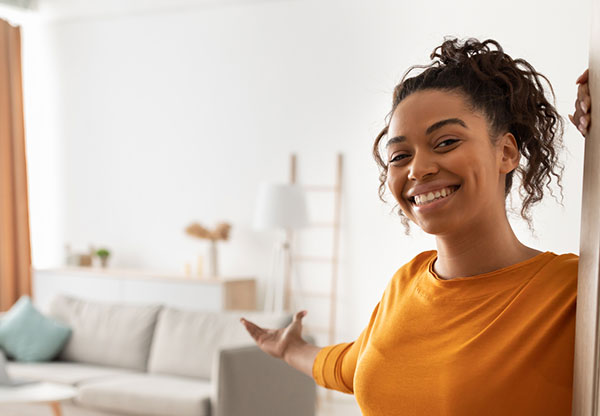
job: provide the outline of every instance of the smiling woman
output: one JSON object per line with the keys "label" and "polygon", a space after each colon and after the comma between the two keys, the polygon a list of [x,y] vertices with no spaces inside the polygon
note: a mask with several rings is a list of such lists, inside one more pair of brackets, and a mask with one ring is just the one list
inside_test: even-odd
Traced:
{"label": "smiling woman", "polygon": [[[378,146],[384,136],[392,136],[387,147],[389,157],[389,144],[396,142],[396,130],[410,121],[413,125],[426,118],[425,114],[406,113],[406,108],[415,106],[415,101],[425,100],[428,117],[443,116],[434,110],[446,109],[479,119],[477,126],[486,130],[477,132],[480,141],[487,141],[499,150],[506,144],[526,159],[522,164],[517,163],[508,171],[503,173],[503,183],[504,197],[511,191],[515,172],[521,177],[523,201],[521,216],[532,226],[529,209],[544,197],[544,184],[548,187],[554,177],[559,187],[563,168],[556,158],[562,146],[563,121],[553,105],[547,99],[543,84],[546,82],[553,97],[553,90],[548,80],[524,59],[513,59],[503,51],[502,47],[494,40],[479,41],[470,39],[462,43],[455,39],[447,40],[431,54],[432,63],[416,77],[408,78],[413,69],[423,66],[412,67],[394,90],[390,121],[375,140],[373,154],[381,169],[379,193],[382,200],[388,175],[395,165],[384,161]],[[434,122],[424,133],[427,137],[451,121],[474,133],[461,118]],[[424,96],[415,92],[433,92],[435,96]],[[399,214],[403,216],[403,212],[411,219],[399,203]],[[408,230],[408,219],[403,217],[403,223]],[[400,105],[409,96],[411,103]],[[436,99],[442,99],[446,105],[439,104]],[[457,143],[462,143],[459,135]]]}
{"label": "smiling woman", "polygon": [[[398,204],[398,212],[408,234],[410,220],[426,232],[435,235],[438,252],[434,270],[445,278],[475,275],[488,272],[532,258],[541,252],[525,246],[517,239],[507,218],[505,200],[511,190],[515,173],[520,177],[523,200],[521,215],[532,227],[529,211],[532,205],[540,201],[554,178],[562,191],[560,180],[563,168],[558,162],[563,126],[562,118],[547,99],[542,80],[546,82],[552,97],[553,92],[549,81],[525,60],[511,58],[496,41],[469,39],[463,42],[449,38],[433,51],[431,65],[412,67],[394,90],[392,107],[387,124],[375,140],[373,154],[380,168],[379,196],[382,200],[387,185]],[[389,137],[384,153],[379,148],[383,137]],[[424,70],[414,77],[408,77],[415,67]]]}
{"label": "smiling woman", "polygon": [[[570,415],[571,409],[578,257],[572,253],[560,254],[528,247],[518,240],[507,218],[506,201],[516,174],[521,183],[522,216],[531,226],[530,207],[541,200],[554,179],[560,187],[562,167],[556,159],[561,146],[562,119],[547,98],[542,81],[548,81],[524,60],[510,58],[497,42],[449,39],[433,51],[431,64],[415,77],[405,77],[394,91],[392,107],[387,124],[375,140],[373,152],[380,169],[380,198],[389,187],[407,229],[409,220],[435,237],[437,250],[425,251],[397,270],[373,312],[369,324],[355,341],[320,348],[304,342],[300,336],[306,311],[299,311],[289,327],[271,331],[241,320],[263,350],[311,376],[324,387],[354,394],[364,415]],[[585,73],[579,80],[579,97],[573,119],[585,135],[591,106]]]}

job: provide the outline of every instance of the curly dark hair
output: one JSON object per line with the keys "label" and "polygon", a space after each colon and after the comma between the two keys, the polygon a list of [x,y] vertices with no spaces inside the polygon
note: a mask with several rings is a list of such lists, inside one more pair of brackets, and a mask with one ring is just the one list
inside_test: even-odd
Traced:
{"label": "curly dark hair", "polygon": [[[511,58],[494,39],[481,41],[472,38],[460,41],[456,38],[446,38],[442,44],[434,49],[430,57],[433,62],[428,65],[415,65],[408,70],[394,90],[392,108],[386,119],[386,125],[376,138],[373,147],[373,155],[380,168],[379,198],[385,202],[384,197],[388,166],[382,158],[379,149],[380,142],[387,134],[391,116],[400,102],[414,92],[431,89],[461,93],[473,109],[481,111],[488,121],[491,141],[501,133],[509,132],[514,135],[520,152],[524,159],[517,168],[506,175],[505,198],[511,191],[515,170],[521,179],[519,193],[523,200],[520,214],[532,230],[532,222],[529,213],[531,206],[541,201],[544,195],[544,185],[554,197],[550,184],[554,176],[562,196],[561,176],[565,167],[558,161],[558,152],[562,149],[563,119],[546,97],[542,79],[548,85],[553,103],[556,99],[550,81],[525,60]],[[407,218],[398,207],[398,212],[408,233],[409,227]],[[415,68],[424,69],[418,76],[406,78]]]}

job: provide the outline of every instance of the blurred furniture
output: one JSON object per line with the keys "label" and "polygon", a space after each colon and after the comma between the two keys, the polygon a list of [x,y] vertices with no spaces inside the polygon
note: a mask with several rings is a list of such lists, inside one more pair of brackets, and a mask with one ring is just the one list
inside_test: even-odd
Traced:
{"label": "blurred furniture", "polygon": [[[287,296],[297,309],[307,308],[302,303],[308,300],[326,300],[329,304],[329,315],[327,320],[321,320],[319,326],[306,324],[305,328],[312,334],[322,334],[327,336],[326,343],[331,345],[335,343],[337,316],[337,299],[339,272],[341,220],[342,186],[343,164],[343,156],[341,153],[336,156],[335,177],[331,185],[302,185],[302,189],[306,192],[308,201],[316,194],[321,195],[328,195],[333,201],[332,210],[328,216],[331,220],[308,223],[305,230],[316,229],[325,229],[331,231],[331,251],[324,255],[307,255],[297,254],[292,257],[292,262],[296,268],[303,265],[325,264],[330,266],[331,273],[328,285],[322,284],[326,289],[317,291],[304,290],[303,277],[300,273],[296,273],[296,286],[289,284],[289,292]],[[291,157],[291,165],[290,180],[292,184],[299,183],[297,170],[298,160],[294,153]]]}
{"label": "blurred furniture", "polygon": [[261,230],[276,230],[279,234],[273,252],[271,270],[268,280],[265,301],[265,311],[281,311],[290,309],[289,296],[289,288],[291,277],[291,231],[304,226],[308,223],[308,218],[304,194],[301,188],[295,185],[267,183],[262,183],[259,188],[256,205],[254,223],[255,228]]}
{"label": "blurred furniture", "polygon": [[256,279],[247,277],[231,277],[215,279],[201,279],[182,275],[129,270],[108,269],[81,267],[69,267],[65,268],[33,270],[33,297],[37,306],[44,310],[48,307],[50,300],[58,294],[68,294],[100,301],[109,301],[143,303],[158,303],[174,307],[220,311],[221,310],[256,310]]}
{"label": "blurred furniture", "polygon": [[45,405],[50,406],[54,416],[61,416],[62,413],[60,401],[72,399],[76,396],[77,390],[73,387],[61,384],[53,383],[36,383],[15,387],[0,387],[0,406],[3,404],[24,404],[39,403]]}
{"label": "blurred furniture", "polygon": [[[77,392],[74,399],[63,405],[65,414],[72,416],[122,416],[129,415],[152,416],[257,416],[272,415],[303,416],[314,415],[316,388],[313,379],[291,368],[281,360],[273,358],[259,350],[238,319],[243,316],[263,326],[274,328],[286,326],[291,320],[291,314],[267,314],[260,312],[218,312],[185,310],[166,306],[94,302],[67,296],[58,296],[50,302],[49,314],[71,326],[73,334],[57,361],[37,363],[8,362],[7,369],[11,377],[63,384],[75,388]],[[8,407],[0,404],[0,413],[18,416],[39,414],[40,408],[33,405]]]}
{"label": "blurred furniture", "polygon": [[[332,201],[330,214],[320,218],[313,212],[314,219],[302,230],[290,236],[290,240],[301,238],[312,230],[328,230],[332,248],[315,253],[313,244],[298,244],[294,254],[289,261],[293,265],[294,285],[291,280],[292,270],[288,275],[286,282],[286,300],[291,310],[312,309],[316,305],[322,305],[327,302],[327,318],[313,312],[311,317],[305,321],[303,326],[307,332],[314,336],[318,344],[332,345],[336,343],[337,309],[337,300],[340,258],[341,218],[343,163],[343,155],[338,152],[336,159],[333,183],[325,184],[302,184],[301,188],[306,192],[306,199],[309,203],[324,196]],[[290,183],[299,186],[298,159],[297,154],[292,154],[290,164]],[[319,276],[319,284],[317,288],[305,289],[309,275],[311,281],[315,276]],[[331,390],[320,389],[325,393],[326,400],[331,400]],[[331,273],[323,273],[323,266],[329,267]],[[325,283],[327,274],[329,274],[329,284]],[[307,255],[307,251],[314,254]]]}

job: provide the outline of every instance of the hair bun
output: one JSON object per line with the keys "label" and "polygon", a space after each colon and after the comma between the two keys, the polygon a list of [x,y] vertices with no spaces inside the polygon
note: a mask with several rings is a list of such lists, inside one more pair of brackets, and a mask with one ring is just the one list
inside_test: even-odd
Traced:
{"label": "hair bun", "polygon": [[[447,38],[440,46],[436,47],[430,56],[430,59],[435,60],[439,63],[446,66],[458,65],[462,65],[468,62],[473,56],[492,53],[493,54],[504,55],[502,47],[495,41],[491,39],[480,41],[474,38],[469,38],[462,41],[456,38]],[[490,49],[490,45],[493,45],[495,50]]]}

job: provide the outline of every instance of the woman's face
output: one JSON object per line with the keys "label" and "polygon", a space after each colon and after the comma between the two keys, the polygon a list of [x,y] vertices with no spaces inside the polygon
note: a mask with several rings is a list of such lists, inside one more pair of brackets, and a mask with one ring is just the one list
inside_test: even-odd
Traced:
{"label": "woman's face", "polygon": [[398,105],[392,115],[387,138],[388,186],[405,215],[428,233],[438,235],[449,234],[467,230],[489,222],[501,220],[500,216],[505,216],[504,194],[505,174],[518,166],[519,155],[514,137],[509,133],[502,135],[494,145],[489,137],[488,123],[483,114],[470,108],[460,93],[435,90],[425,90],[411,94]]}

